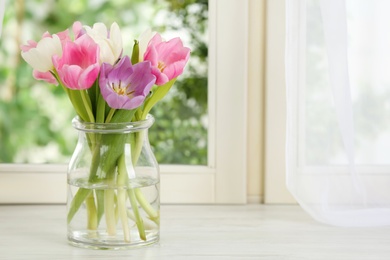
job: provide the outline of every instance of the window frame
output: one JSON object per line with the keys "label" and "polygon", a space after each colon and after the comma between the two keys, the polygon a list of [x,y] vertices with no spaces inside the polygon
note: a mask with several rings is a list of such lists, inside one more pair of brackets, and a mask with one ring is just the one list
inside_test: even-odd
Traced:
{"label": "window frame", "polygon": [[286,0],[267,0],[266,7],[267,18],[266,19],[266,70],[265,74],[266,80],[265,84],[266,92],[265,98],[266,102],[265,115],[265,168],[264,173],[266,181],[264,185],[264,202],[268,204],[291,203],[296,203],[296,201],[286,187],[285,147],[286,133],[286,98],[285,75],[285,12]]}
{"label": "window frame", "polygon": [[[161,181],[161,203],[246,203],[247,141],[247,97],[248,85],[247,81],[248,45],[248,0],[227,0],[223,1],[209,0],[209,48],[208,97],[209,117],[208,140],[208,166],[172,165],[160,165]],[[64,203],[66,199],[66,174],[67,166],[63,164],[36,165],[32,164],[0,164],[0,203]]]}

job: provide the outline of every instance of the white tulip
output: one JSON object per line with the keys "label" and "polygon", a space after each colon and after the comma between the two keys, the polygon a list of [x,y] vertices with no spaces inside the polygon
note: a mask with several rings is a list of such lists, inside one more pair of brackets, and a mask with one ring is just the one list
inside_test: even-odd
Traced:
{"label": "white tulip", "polygon": [[117,23],[113,23],[111,26],[110,31],[108,31],[106,26],[102,23],[95,23],[92,28],[88,26],[84,27],[88,35],[99,45],[100,51],[100,63],[106,62],[112,65],[114,65],[121,55],[123,47],[121,34],[120,29]]}
{"label": "white tulip", "polygon": [[153,32],[150,28],[145,31],[139,36],[139,62],[142,62],[144,59],[144,53],[145,53],[149,42],[153,37],[156,33],[157,32]]}
{"label": "white tulip", "polygon": [[52,60],[52,55],[56,55],[60,57],[62,56],[62,47],[61,42],[58,36],[54,34],[52,37],[44,37],[38,42],[36,47],[29,50],[25,52],[22,51],[21,55],[26,62],[34,69],[40,72],[48,72],[54,68]]}

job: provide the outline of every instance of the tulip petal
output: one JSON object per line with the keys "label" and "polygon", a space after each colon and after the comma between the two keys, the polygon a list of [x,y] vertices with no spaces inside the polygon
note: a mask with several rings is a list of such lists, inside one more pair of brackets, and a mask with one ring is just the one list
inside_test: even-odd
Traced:
{"label": "tulip petal", "polygon": [[158,44],[156,47],[156,49],[159,54],[159,58],[162,60],[166,60],[172,53],[176,52],[182,48],[183,48],[182,42],[181,42],[180,38],[174,38],[162,44]]}
{"label": "tulip petal", "polygon": [[152,45],[148,47],[147,51],[146,51],[144,56],[144,60],[150,61],[152,65],[153,66],[157,67],[158,65],[158,60],[159,56],[156,49],[154,45]]}
{"label": "tulip petal", "polygon": [[122,53],[123,44],[122,41],[122,37],[120,29],[117,23],[113,23],[111,26],[109,34],[110,41],[112,45],[112,52],[115,60],[114,62],[119,58]]}
{"label": "tulip petal", "polygon": [[99,72],[100,69],[98,64],[93,64],[85,69],[80,75],[78,82],[78,87],[79,85],[80,89],[87,89],[92,86],[98,76]]}
{"label": "tulip petal", "polygon": [[60,78],[65,85],[67,87],[71,89],[80,89],[78,83],[78,79],[82,71],[81,67],[80,67],[76,65],[64,65],[62,69],[58,72],[60,77]]}
{"label": "tulip petal", "polygon": [[95,23],[93,26],[92,30],[93,30],[98,34],[104,37],[108,37],[108,31],[106,25],[103,23]]}
{"label": "tulip petal", "polygon": [[109,77],[108,79],[115,84],[119,84],[119,81],[123,82],[124,84],[128,84],[130,75],[133,73],[133,67],[129,59],[123,58],[125,59],[121,59],[117,66],[113,67],[112,71],[110,72]]}
{"label": "tulip petal", "polygon": [[155,81],[155,77],[151,72],[151,65],[149,61],[144,61],[146,62],[140,62],[133,66],[134,70],[134,74],[133,72],[130,77],[130,81],[132,82],[131,88],[138,94],[146,96],[150,91]]}
{"label": "tulip petal", "polygon": [[152,68],[152,73],[155,75],[156,79],[156,85],[160,85],[159,86],[164,84],[168,82],[169,80],[169,78],[157,68],[155,67]]}
{"label": "tulip petal", "polygon": [[54,85],[58,85],[58,83],[54,76],[49,72],[40,72],[36,70],[33,70],[33,77],[38,80],[42,80]]}
{"label": "tulip petal", "polygon": [[[52,55],[62,55],[62,46],[59,38],[56,34],[51,37],[44,37],[37,43],[34,48],[35,43],[30,41],[29,46],[24,46],[22,50],[21,54],[24,60],[34,69],[41,72],[47,72],[53,68]],[[23,51],[23,49],[26,50],[28,51]]]}
{"label": "tulip petal", "polygon": [[133,110],[142,104],[149,92],[155,81],[155,77],[151,72],[151,67],[150,62],[143,62],[132,65],[128,56],[125,56],[114,66],[108,63],[103,63],[100,75],[99,84],[102,96],[111,108]]}
{"label": "tulip petal", "polygon": [[82,36],[82,31],[83,27],[81,22],[77,21],[73,23],[72,30],[74,34],[75,39],[80,38],[78,37]]}
{"label": "tulip petal", "polygon": [[162,85],[175,78],[181,75],[187,62],[189,58],[190,52],[190,48],[184,47],[180,38],[174,38],[166,42],[162,41],[160,34],[156,34],[150,41],[147,49],[144,56],[144,60],[151,61],[153,67],[152,72],[156,77],[156,85]]}
{"label": "tulip petal", "polygon": [[144,60],[144,56],[146,52],[148,45],[150,41],[154,36],[157,33],[153,32],[150,28],[145,31],[139,36],[139,62],[141,62]]}
{"label": "tulip petal", "polygon": [[171,52],[171,53],[165,60],[166,63],[169,64],[173,63],[179,60],[182,60],[186,62],[188,61],[190,54],[190,49],[185,47],[181,48],[176,51]]}
{"label": "tulip petal", "polygon": [[178,61],[173,63],[169,65],[165,68],[164,73],[167,77],[169,80],[169,78],[172,79],[177,77],[182,74],[185,65],[187,61],[185,60],[180,60]]}
{"label": "tulip petal", "polygon": [[137,96],[131,99],[126,100],[122,107],[124,109],[130,110],[138,107],[141,106],[145,99],[145,97],[143,96]]}
{"label": "tulip petal", "polygon": [[78,38],[73,42],[69,41],[65,43],[62,57],[54,56],[53,59],[53,63],[61,80],[66,87],[73,89],[87,89],[91,87],[98,76],[100,68],[99,61],[98,63],[99,46],[95,43],[91,37],[85,34]]}
{"label": "tulip petal", "polygon": [[102,23],[95,23],[92,29],[91,27],[85,26],[85,29],[88,35],[93,38],[94,41],[99,45],[100,49],[100,63],[102,64],[105,62],[109,63],[113,65],[118,60],[122,53],[123,47],[122,42],[122,38],[119,27],[115,22],[111,26],[111,30],[112,31],[108,32],[107,27]]}
{"label": "tulip petal", "polygon": [[32,40],[29,40],[27,45],[21,45],[20,47],[22,51],[22,52],[26,52],[33,48],[36,48],[37,44],[38,43]]}
{"label": "tulip petal", "polygon": [[36,70],[42,72],[46,72],[50,69],[50,65],[43,63],[41,59],[42,59],[42,55],[35,47],[34,49],[30,49],[29,51],[21,53],[22,58],[32,67]]}

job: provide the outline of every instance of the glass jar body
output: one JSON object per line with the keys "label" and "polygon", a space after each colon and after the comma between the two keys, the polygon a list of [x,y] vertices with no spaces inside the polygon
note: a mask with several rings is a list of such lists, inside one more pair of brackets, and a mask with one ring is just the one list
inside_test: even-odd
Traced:
{"label": "glass jar body", "polygon": [[148,128],[153,124],[154,118],[149,115],[146,120],[131,123],[99,124],[81,122],[77,117],[73,121],[73,125],[79,132],[79,137],[77,145],[69,164],[67,177],[68,187],[67,209],[68,237],[69,242],[73,245],[81,247],[100,249],[122,249],[153,244],[159,240],[159,185],[160,181],[158,165],[150,146],[148,139]]}

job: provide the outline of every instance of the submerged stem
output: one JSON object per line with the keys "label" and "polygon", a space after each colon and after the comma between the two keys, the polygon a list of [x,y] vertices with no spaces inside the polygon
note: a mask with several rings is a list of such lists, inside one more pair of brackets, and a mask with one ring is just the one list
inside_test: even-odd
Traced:
{"label": "submerged stem", "polygon": [[127,211],[126,202],[127,197],[126,194],[126,190],[125,190],[127,178],[127,174],[124,155],[122,154],[119,159],[118,162],[118,182],[117,180],[118,188],[118,201],[117,205],[119,217],[121,221],[124,234],[124,240],[128,242],[130,242],[130,234],[129,227],[126,209]]}
{"label": "submerged stem", "polygon": [[155,210],[145,198],[142,192],[139,188],[135,188],[137,189],[134,189],[135,195],[138,202],[143,209],[148,215],[150,219],[154,222],[159,225],[160,221],[159,217],[159,213]]}
{"label": "submerged stem", "polygon": [[128,221],[127,216],[126,200],[127,198],[126,194],[126,190],[122,188],[119,188],[118,191],[118,205],[117,203],[119,217],[121,221],[124,234],[124,239],[126,242],[130,242],[130,234]]}
{"label": "submerged stem", "polygon": [[144,226],[143,221],[140,215],[137,202],[134,191],[134,189],[130,188],[127,191],[131,205],[133,212],[134,212],[135,220],[139,233],[141,239],[146,241],[146,237],[145,230]]}
{"label": "submerged stem", "polygon": [[[154,222],[159,225],[159,214],[150,204],[145,198],[142,192],[139,188],[135,188],[134,191],[137,200],[139,204],[148,215],[150,219]],[[141,154],[142,150],[143,140],[145,137],[145,132],[137,132],[135,133],[134,134],[134,139],[132,143],[133,143],[132,150],[131,152],[133,165],[135,165],[139,158]]]}
{"label": "submerged stem", "polygon": [[[145,230],[155,229],[158,225],[154,222],[147,218],[144,218],[143,221],[144,226]],[[136,219],[133,212],[131,210],[127,209],[127,217],[133,221],[134,222],[136,222]]]}
{"label": "submerged stem", "polygon": [[98,226],[99,224],[104,212],[104,191],[102,190],[95,190],[96,195],[97,211],[97,218]]}
{"label": "submerged stem", "polygon": [[88,220],[87,229],[90,230],[96,230],[98,225],[98,220],[96,207],[94,199],[94,193],[92,192],[90,192],[86,199],[86,203]]}
{"label": "submerged stem", "polygon": [[115,207],[115,192],[110,186],[111,186],[109,182],[109,186],[104,192],[104,209],[108,235],[115,235],[116,233],[116,228]]}
{"label": "submerged stem", "polygon": [[[143,221],[139,212],[137,201],[134,193],[134,189],[130,187],[128,187],[127,192],[133,212],[134,212],[135,220],[139,233],[140,237],[142,240],[146,240],[145,230],[144,226]],[[129,185],[128,184],[128,178],[125,159],[123,154],[119,159],[118,162],[118,172],[120,177],[118,177],[118,186],[120,183],[123,188],[124,188]],[[126,218],[126,224],[127,222],[127,216],[126,207],[125,203],[124,203],[119,204],[119,207],[121,219],[125,220]]]}

